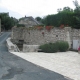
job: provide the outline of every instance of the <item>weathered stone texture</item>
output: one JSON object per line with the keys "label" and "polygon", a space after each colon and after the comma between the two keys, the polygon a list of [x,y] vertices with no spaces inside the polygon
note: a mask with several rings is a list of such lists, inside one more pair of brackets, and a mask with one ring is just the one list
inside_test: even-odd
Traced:
{"label": "weathered stone texture", "polygon": [[[68,42],[70,47],[71,47],[73,40],[76,39],[80,40],[80,30],[74,29],[69,28],[71,27],[65,27],[64,29],[54,28],[50,31],[45,30],[47,29],[41,30],[36,30],[38,29],[34,30],[35,29],[31,30],[27,30],[27,28],[13,28],[12,33],[12,39],[15,41],[24,40],[25,43],[29,45],[39,45],[47,43],[54,42],[61,40],[66,41]],[[45,34],[42,34],[43,33]]]}
{"label": "weathered stone texture", "polygon": [[[13,28],[12,33],[12,39],[15,40],[25,40],[23,41],[27,43],[25,44],[38,45],[46,43],[53,42],[60,40],[68,41],[72,40],[71,39],[70,35],[71,37],[70,32],[71,31],[69,31],[64,28],[65,29],[59,29],[53,28],[50,32],[46,30],[28,30],[25,28]],[[44,35],[42,34],[44,31]],[[68,39],[68,37],[69,37],[69,38]],[[68,40],[69,39],[71,40]]]}
{"label": "weathered stone texture", "polygon": [[38,50],[39,45],[30,45],[24,44],[23,47],[23,52],[37,52]]}
{"label": "weathered stone texture", "polygon": [[72,32],[73,36],[72,34],[73,39],[80,39],[80,29],[73,29]]}

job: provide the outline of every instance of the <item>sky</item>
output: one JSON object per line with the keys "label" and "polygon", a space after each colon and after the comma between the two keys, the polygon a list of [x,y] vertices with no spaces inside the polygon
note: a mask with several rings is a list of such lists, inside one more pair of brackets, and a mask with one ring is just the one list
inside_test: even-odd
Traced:
{"label": "sky", "polygon": [[[9,15],[14,17],[18,19],[25,16],[25,15],[28,16],[33,16],[34,18],[38,16],[43,17],[50,14],[56,14],[57,13],[57,9],[65,7],[67,7],[67,6],[73,9],[76,7],[74,6],[73,1],[76,1],[74,0],[0,0],[0,13],[3,12],[9,12]],[[77,1],[80,3],[80,0]]]}

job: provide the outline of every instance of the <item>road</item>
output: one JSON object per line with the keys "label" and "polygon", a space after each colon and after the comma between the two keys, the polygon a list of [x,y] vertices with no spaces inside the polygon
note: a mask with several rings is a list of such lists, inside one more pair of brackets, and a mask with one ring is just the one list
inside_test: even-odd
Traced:
{"label": "road", "polygon": [[7,32],[3,33],[0,37],[0,80],[72,80],[70,79],[66,79],[64,76],[57,73],[43,68],[39,66],[33,64],[25,60],[23,60],[23,59],[8,52],[8,50],[6,46],[6,39],[10,36],[10,32]]}

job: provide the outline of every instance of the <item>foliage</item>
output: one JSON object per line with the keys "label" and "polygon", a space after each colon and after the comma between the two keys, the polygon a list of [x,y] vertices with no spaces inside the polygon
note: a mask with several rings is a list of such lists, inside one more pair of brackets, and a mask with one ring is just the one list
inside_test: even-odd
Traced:
{"label": "foliage", "polygon": [[50,53],[59,52],[57,51],[63,52],[68,50],[69,46],[68,42],[64,41],[57,41],[59,42],[45,44],[40,46],[39,48],[40,50],[41,48],[42,52]]}
{"label": "foliage", "polygon": [[[34,18],[41,23],[42,23],[46,26],[51,26],[60,27],[62,24],[67,25],[67,24],[73,28],[80,29],[80,6],[77,0],[76,0],[74,1],[73,2],[75,6],[75,9],[74,10],[69,7],[64,7],[63,9],[59,8],[57,11],[59,12],[56,14],[48,15],[42,18],[38,16],[39,17]],[[15,18],[9,16],[9,13],[0,13],[1,23],[2,29],[3,29],[7,30],[12,28],[12,27],[18,23],[18,20]],[[23,19],[23,17],[19,19],[19,21]]]}
{"label": "foliage", "polygon": [[75,15],[74,17],[75,19],[75,23],[74,28],[80,29],[80,5],[79,5],[77,0],[75,0],[74,2],[73,0],[75,7],[76,7],[74,11]]}
{"label": "foliage", "polygon": [[17,19],[9,16],[9,13],[0,13],[1,23],[2,30],[9,30],[15,25],[17,25],[15,24],[19,21]]}
{"label": "foliage", "polygon": [[[24,17],[20,18],[19,17],[19,21],[24,19]],[[26,17],[26,16],[25,15],[25,17]]]}
{"label": "foliage", "polygon": [[17,24],[17,27],[25,27],[25,25],[23,24]]}
{"label": "foliage", "polygon": [[80,7],[77,0],[76,0],[74,1],[73,1],[76,8],[74,10],[69,7],[64,7],[63,9],[59,8],[61,9],[58,9],[58,13],[56,14],[48,15],[44,17],[42,17],[44,18],[40,21],[47,26],[53,26],[58,27],[62,24],[67,25],[67,24],[73,28],[80,29]]}
{"label": "foliage", "polygon": [[51,53],[53,53],[58,51],[58,46],[54,43],[50,43],[42,45],[39,47],[42,51],[42,52]]}
{"label": "foliage", "polygon": [[60,41],[55,43],[58,45],[58,48],[60,52],[64,52],[68,50],[69,46],[68,42],[64,41]]}
{"label": "foliage", "polygon": [[36,17],[35,19],[40,22],[41,22],[42,17],[41,19],[41,17]]}
{"label": "foliage", "polygon": [[73,26],[75,22],[74,23],[74,19],[73,15],[74,17],[74,12],[71,10],[72,11],[64,10],[56,14],[45,16],[47,17],[44,17],[42,21],[44,25],[45,24],[47,26],[53,26],[58,27],[62,24],[67,25],[68,23],[69,26]]}

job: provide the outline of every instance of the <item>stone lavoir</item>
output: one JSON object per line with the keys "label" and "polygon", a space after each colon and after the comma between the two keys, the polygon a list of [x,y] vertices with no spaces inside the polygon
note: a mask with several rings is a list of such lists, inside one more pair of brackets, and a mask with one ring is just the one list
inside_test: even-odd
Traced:
{"label": "stone lavoir", "polygon": [[[74,49],[78,50],[78,48],[80,44],[80,30],[78,29],[73,29],[70,27],[65,27],[61,29],[59,28],[54,28],[49,31],[48,31],[45,29],[40,30],[36,29],[28,29],[25,27],[18,27],[20,28],[14,27],[12,30],[11,40],[15,43],[19,43],[20,42],[21,43],[22,41],[23,49],[25,44],[27,47],[25,49],[31,47],[30,46],[31,44],[32,46],[35,45],[38,47],[38,45],[42,45],[43,44],[52,42],[52,43],[60,40],[67,41],[69,43],[69,47]],[[29,45],[29,47],[27,46]]]}

